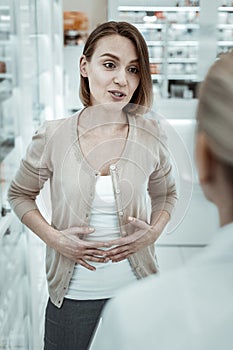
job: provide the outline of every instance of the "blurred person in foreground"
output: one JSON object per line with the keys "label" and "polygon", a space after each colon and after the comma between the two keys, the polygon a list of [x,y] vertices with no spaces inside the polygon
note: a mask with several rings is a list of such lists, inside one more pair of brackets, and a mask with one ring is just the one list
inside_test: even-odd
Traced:
{"label": "blurred person in foreground", "polygon": [[230,350],[233,346],[232,336],[233,324],[233,51],[221,56],[210,69],[201,87],[197,115],[196,150],[196,159],[200,183],[206,197],[218,207],[220,226],[219,231],[209,246],[205,248],[201,254],[197,256],[184,267],[159,276],[150,277],[136,285],[127,287],[106,305],[103,313],[102,323],[99,328],[92,346],[91,350],[137,350],[141,349],[214,350]]}

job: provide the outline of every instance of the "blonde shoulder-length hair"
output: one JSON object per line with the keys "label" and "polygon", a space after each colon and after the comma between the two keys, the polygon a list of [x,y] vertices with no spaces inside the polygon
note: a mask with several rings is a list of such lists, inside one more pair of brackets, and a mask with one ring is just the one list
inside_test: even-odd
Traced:
{"label": "blonde shoulder-length hair", "polygon": [[206,135],[208,137],[209,143],[214,154],[223,162],[233,167],[233,51],[221,55],[210,68],[205,79],[201,85],[199,96],[199,101],[197,111],[197,119],[198,131],[203,131]]}

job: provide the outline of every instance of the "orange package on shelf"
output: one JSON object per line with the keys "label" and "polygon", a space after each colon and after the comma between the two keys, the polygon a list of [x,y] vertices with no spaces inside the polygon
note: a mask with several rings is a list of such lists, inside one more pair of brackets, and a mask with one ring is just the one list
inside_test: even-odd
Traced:
{"label": "orange package on shelf", "polygon": [[64,31],[76,30],[79,31],[87,31],[89,28],[89,23],[87,15],[84,13],[76,11],[65,11],[64,14],[63,19],[64,17]]}

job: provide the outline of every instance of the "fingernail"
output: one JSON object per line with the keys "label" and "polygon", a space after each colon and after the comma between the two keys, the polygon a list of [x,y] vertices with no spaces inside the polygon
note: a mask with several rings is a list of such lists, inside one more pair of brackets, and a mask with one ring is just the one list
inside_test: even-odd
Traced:
{"label": "fingernail", "polygon": [[93,227],[89,227],[89,231],[94,231],[94,228]]}
{"label": "fingernail", "polygon": [[129,216],[128,219],[129,221],[133,221],[133,217]]}

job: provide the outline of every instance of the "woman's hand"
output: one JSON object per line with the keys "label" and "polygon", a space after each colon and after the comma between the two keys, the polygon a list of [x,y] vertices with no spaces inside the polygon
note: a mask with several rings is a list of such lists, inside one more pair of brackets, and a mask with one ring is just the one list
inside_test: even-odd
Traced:
{"label": "woman's hand", "polygon": [[154,243],[157,238],[161,233],[154,227],[139,219],[130,217],[129,220],[130,224],[134,225],[138,230],[133,234],[125,237],[110,241],[107,243],[118,247],[110,249],[106,252],[108,258],[114,262],[118,262],[127,258],[131,255],[144,248]]}
{"label": "woman's hand", "polygon": [[106,257],[106,251],[98,248],[109,247],[109,244],[105,242],[91,242],[83,240],[83,236],[93,233],[95,229],[88,227],[73,227],[61,231],[57,231],[58,235],[58,238],[51,246],[61,254],[64,256],[90,270],[95,270],[95,267],[88,263],[87,260],[90,261],[104,263],[110,260]]}

